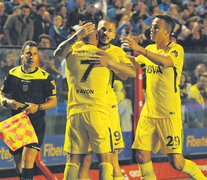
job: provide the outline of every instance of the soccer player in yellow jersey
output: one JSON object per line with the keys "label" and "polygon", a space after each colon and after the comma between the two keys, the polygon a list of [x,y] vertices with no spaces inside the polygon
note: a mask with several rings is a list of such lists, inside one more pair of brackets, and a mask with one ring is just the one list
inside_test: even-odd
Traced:
{"label": "soccer player in yellow jersey", "polygon": [[98,47],[115,56],[118,57],[119,61],[120,68],[119,69],[111,70],[111,83],[109,87],[108,102],[108,104],[111,109],[111,120],[114,139],[114,147],[115,151],[113,155],[114,178],[114,180],[119,180],[123,179],[122,173],[119,165],[118,158],[118,150],[124,148],[123,139],[120,125],[120,121],[118,111],[118,106],[116,97],[115,93],[113,89],[114,78],[115,74],[121,78],[122,80],[126,80],[129,77],[136,77],[136,71],[131,67],[131,63],[126,54],[120,47],[116,46],[115,46],[110,43],[113,38],[114,40],[116,33],[116,27],[115,23],[109,20],[101,20],[98,25],[99,39],[99,43]]}
{"label": "soccer player in yellow jersey", "polygon": [[183,64],[184,53],[183,48],[179,45],[170,41],[170,35],[174,27],[173,19],[167,15],[157,15],[153,20],[150,36],[155,43],[146,47],[146,49],[140,46],[130,37],[123,37],[122,41],[126,43],[128,47],[132,48],[134,51],[138,51],[141,55],[137,57],[135,61],[132,57],[131,60],[136,67],[141,67],[146,68],[146,77],[147,75],[145,103],[141,113],[137,128],[135,140],[132,146],[133,149],[136,149],[136,158],[141,171],[141,179],[148,180],[155,180],[156,178],[151,160],[151,151],[156,152],[161,148],[162,153],[166,154],[172,167],[180,171],[185,173],[194,179],[203,180],[206,178],[195,163],[184,158],[182,154],[182,140],[183,142],[182,134],[183,132],[181,116],[181,107],[179,87],[180,80]]}
{"label": "soccer player in yellow jersey", "polygon": [[[136,73],[135,69],[131,67],[131,62],[127,57],[126,53],[119,47],[115,46],[110,43],[113,38],[114,40],[116,33],[116,28],[115,23],[107,19],[104,19],[99,22],[98,26],[99,38],[99,42],[98,47],[102,49],[106,52],[118,58],[118,64],[110,70],[110,83],[108,87],[108,95],[107,97],[108,105],[110,113],[110,120],[112,127],[112,133],[114,141],[114,153],[112,153],[112,163],[114,170],[113,174],[114,178],[114,180],[122,180],[123,176],[119,165],[118,156],[118,150],[123,149],[124,147],[123,139],[120,124],[117,101],[116,96],[113,89],[113,84],[115,76],[115,74],[119,76],[121,79],[125,80],[129,77],[135,77]],[[92,159],[92,152],[86,156],[85,160],[80,168],[79,172],[80,174],[80,179],[90,179],[90,175],[89,171]],[[104,63],[102,58],[102,64],[106,65],[110,64],[111,59],[104,59],[105,61]]]}
{"label": "soccer player in yellow jersey", "polygon": [[[116,67],[118,60],[114,57],[97,48],[96,46],[98,42],[98,35],[91,23],[88,23],[80,28],[72,37],[59,45],[54,54],[57,58],[66,60],[67,72],[67,78],[69,89],[68,100],[67,119],[67,123],[64,149],[71,155],[67,162],[64,174],[65,179],[78,179],[78,173],[79,165],[81,165],[82,160],[88,152],[88,147],[89,141],[94,152],[96,152],[99,162],[100,173],[99,178],[104,180],[113,179],[113,167],[110,162],[110,152],[113,151],[113,142],[111,138],[110,120],[107,101],[107,96],[110,72],[107,67],[98,67],[94,65],[95,61],[90,60],[90,56],[98,56],[101,54],[104,63],[104,58],[112,60],[106,65],[110,68]],[[71,42],[74,42],[81,38],[83,42],[76,42],[71,48]]]}

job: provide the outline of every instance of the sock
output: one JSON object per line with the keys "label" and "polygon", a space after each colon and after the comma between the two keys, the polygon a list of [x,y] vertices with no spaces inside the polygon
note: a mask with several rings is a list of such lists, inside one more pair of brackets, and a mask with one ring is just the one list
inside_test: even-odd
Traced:
{"label": "sock", "polygon": [[141,173],[141,179],[144,180],[156,180],[156,175],[154,171],[153,164],[152,166],[152,161],[150,161],[150,162],[142,164],[139,164],[140,169]]}
{"label": "sock", "polygon": [[111,163],[107,162],[103,162],[99,164],[99,180],[113,180],[113,167]]}
{"label": "sock", "polygon": [[19,178],[21,180],[21,174],[19,170],[17,169],[16,168],[17,175]]}
{"label": "sock", "polygon": [[77,164],[73,163],[69,162],[71,163],[66,163],[65,169],[64,172],[64,180],[77,180],[78,178],[78,174],[79,166]]}
{"label": "sock", "polygon": [[33,168],[29,169],[25,168],[22,169],[21,180],[32,180],[33,178]]}
{"label": "sock", "polygon": [[186,174],[192,178],[196,180],[206,180],[206,178],[201,171],[197,165],[192,161],[185,159],[185,164],[183,169],[184,170],[180,171]]}
{"label": "sock", "polygon": [[113,177],[113,180],[123,180],[123,177]]}

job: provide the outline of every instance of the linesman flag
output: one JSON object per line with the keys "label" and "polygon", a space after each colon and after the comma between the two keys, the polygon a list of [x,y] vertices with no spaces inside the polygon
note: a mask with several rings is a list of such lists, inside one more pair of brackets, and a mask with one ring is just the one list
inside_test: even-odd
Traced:
{"label": "linesman flag", "polygon": [[14,151],[20,148],[25,145],[33,143],[38,143],[38,140],[36,134],[28,116],[27,116],[26,112],[22,112],[18,114],[17,114],[14,116],[5,120],[0,123],[0,137],[9,147],[12,151]]}

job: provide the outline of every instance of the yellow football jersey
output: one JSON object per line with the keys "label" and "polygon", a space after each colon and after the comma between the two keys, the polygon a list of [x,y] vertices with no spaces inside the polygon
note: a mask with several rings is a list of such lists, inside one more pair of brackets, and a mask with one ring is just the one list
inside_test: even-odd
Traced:
{"label": "yellow football jersey", "polygon": [[181,74],[183,66],[184,52],[183,47],[173,42],[171,42],[164,50],[162,49],[157,50],[156,44],[149,45],[146,49],[157,54],[165,56],[169,56],[173,59],[174,65],[173,67],[163,67],[155,64],[145,57],[141,55],[136,58],[136,60],[140,65],[146,69],[146,90],[145,103],[143,108],[141,114],[142,115],[155,118],[164,118],[169,117],[173,115],[180,117],[181,113],[181,107],[180,92],[179,87]]}
{"label": "yellow football jersey", "polygon": [[[127,58],[127,54],[124,51],[124,50],[117,46],[115,46],[111,44],[110,43],[110,47],[107,49],[105,51],[110,54],[116,57],[117,63],[128,64],[132,64],[130,60]],[[115,76],[114,72],[111,71],[110,74],[110,83],[108,87],[108,103],[110,107],[116,105],[117,105],[117,101],[116,96],[113,89],[113,83]]]}
{"label": "yellow football jersey", "polygon": [[83,47],[73,49],[72,53],[67,57],[66,62],[66,67],[68,86],[69,90],[68,97],[68,115],[89,111],[99,110],[107,113],[107,87],[108,89],[110,70],[106,67],[98,67],[94,66],[93,61],[89,60],[89,57],[92,56],[99,55],[100,53],[104,53],[104,51],[99,49],[95,46],[87,44],[82,46]]}

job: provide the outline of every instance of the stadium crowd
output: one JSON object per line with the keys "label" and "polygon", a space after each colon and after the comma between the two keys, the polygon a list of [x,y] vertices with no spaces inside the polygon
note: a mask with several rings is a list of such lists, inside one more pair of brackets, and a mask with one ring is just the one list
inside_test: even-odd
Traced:
{"label": "stadium crowd", "polygon": [[80,20],[92,20],[96,25],[100,19],[107,17],[115,21],[117,26],[117,40],[113,43],[119,44],[120,42],[118,38],[122,33],[131,34],[136,37],[139,44],[146,46],[150,43],[149,38],[149,29],[151,25],[153,17],[157,14],[162,14],[166,13],[172,16],[177,24],[172,35],[172,39],[183,46],[185,50],[205,50],[207,47],[207,0],[144,0],[98,0],[96,1],[88,0],[13,0],[9,1],[5,0],[0,0],[0,45],[19,46],[23,44],[27,40],[33,40],[38,42],[41,34],[48,34],[51,42],[51,47],[56,47],[63,41],[69,37],[74,30],[74,26],[78,24]]}

